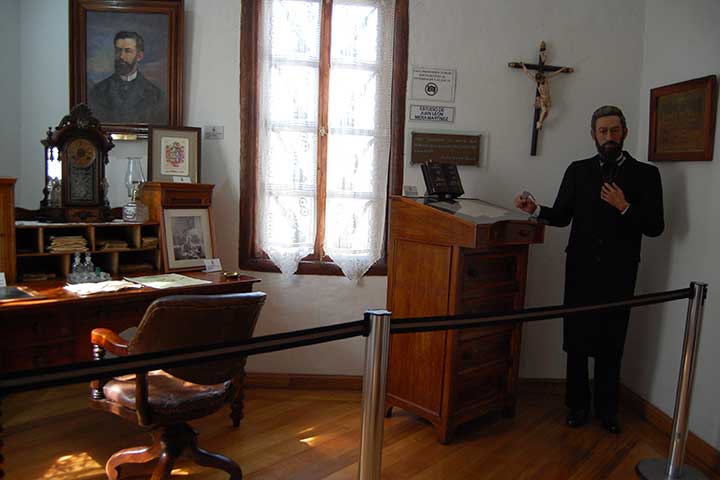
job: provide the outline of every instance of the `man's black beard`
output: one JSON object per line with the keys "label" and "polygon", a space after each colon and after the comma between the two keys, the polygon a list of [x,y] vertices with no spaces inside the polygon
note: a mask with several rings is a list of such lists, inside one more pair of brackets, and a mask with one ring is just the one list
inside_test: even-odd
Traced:
{"label": "man's black beard", "polygon": [[136,66],[137,62],[129,63],[125,62],[121,60],[115,60],[115,72],[119,75],[126,76],[130,74]]}
{"label": "man's black beard", "polygon": [[608,141],[601,145],[596,141],[596,147],[598,151],[603,162],[615,163],[619,159],[622,154],[622,150],[623,144],[612,141]]}

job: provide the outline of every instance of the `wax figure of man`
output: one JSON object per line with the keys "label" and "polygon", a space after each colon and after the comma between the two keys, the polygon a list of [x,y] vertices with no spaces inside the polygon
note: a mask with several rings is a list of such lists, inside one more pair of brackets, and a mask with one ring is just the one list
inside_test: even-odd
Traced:
{"label": "wax figure of man", "polygon": [[165,124],[169,123],[168,112],[168,107],[165,94],[159,87],[143,76],[139,69],[139,63],[144,59],[144,40],[137,32],[119,31],[114,38],[114,66],[115,72],[110,76],[94,85],[89,91],[88,98],[89,106],[95,116],[103,123],[134,123]]}
{"label": "wax figure of man", "polygon": [[[573,222],[566,251],[566,271],[564,301],[568,305],[608,302],[633,296],[640,255],[642,235],[658,237],[664,229],[661,179],[657,167],[639,162],[621,148],[628,132],[623,112],[615,106],[604,106],[594,112],[591,121],[591,135],[599,152],[594,157],[574,162],[567,168],[553,207],[539,206],[525,194],[515,197],[515,206],[554,226],[563,227]],[[567,376],[566,405],[570,408],[566,423],[572,427],[578,427],[588,422],[591,400],[588,372],[588,356],[595,359],[594,393],[593,398],[595,413],[609,432],[620,433],[620,427],[617,419],[620,369],[630,310],[625,309],[565,317],[563,327],[563,347],[567,354]]]}

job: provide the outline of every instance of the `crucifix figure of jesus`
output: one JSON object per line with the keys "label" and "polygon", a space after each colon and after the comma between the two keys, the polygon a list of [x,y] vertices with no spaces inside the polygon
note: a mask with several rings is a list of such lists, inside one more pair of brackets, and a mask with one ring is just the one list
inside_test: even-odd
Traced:
{"label": "crucifix figure of jesus", "polygon": [[[507,65],[512,68],[521,68],[530,79],[536,84],[535,107],[531,148],[531,155],[535,157],[537,150],[537,145],[538,131],[542,129],[543,124],[549,112],[551,105],[550,86],[548,80],[553,77],[562,73],[571,73],[575,70],[569,67],[562,67],[545,64],[547,54],[545,41],[540,44],[538,64],[527,64],[523,62],[511,62]],[[534,70],[534,74],[529,71]]]}

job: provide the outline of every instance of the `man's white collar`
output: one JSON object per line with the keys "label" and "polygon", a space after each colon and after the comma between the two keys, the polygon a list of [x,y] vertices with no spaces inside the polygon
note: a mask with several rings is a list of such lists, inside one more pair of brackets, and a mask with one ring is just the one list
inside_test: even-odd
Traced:
{"label": "man's white collar", "polygon": [[128,76],[124,76],[120,75],[118,76],[124,81],[133,81],[137,76],[138,72],[136,69],[132,74]]}

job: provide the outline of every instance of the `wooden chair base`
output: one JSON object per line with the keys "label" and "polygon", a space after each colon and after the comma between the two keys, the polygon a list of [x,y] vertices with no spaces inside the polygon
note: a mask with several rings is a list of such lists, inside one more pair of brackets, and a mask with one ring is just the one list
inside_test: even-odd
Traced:
{"label": "wooden chair base", "polygon": [[202,466],[220,469],[230,474],[230,480],[242,480],[242,472],[240,468],[234,461],[220,454],[208,452],[197,446],[197,432],[186,423],[165,427],[161,427],[151,433],[154,440],[153,445],[148,447],[136,447],[121,450],[112,455],[106,464],[105,470],[109,480],[118,480],[121,466],[128,463],[139,464],[146,463],[155,459],[159,459],[153,471],[151,480],[163,480],[170,479],[170,474],[177,459],[181,457],[185,457]]}

